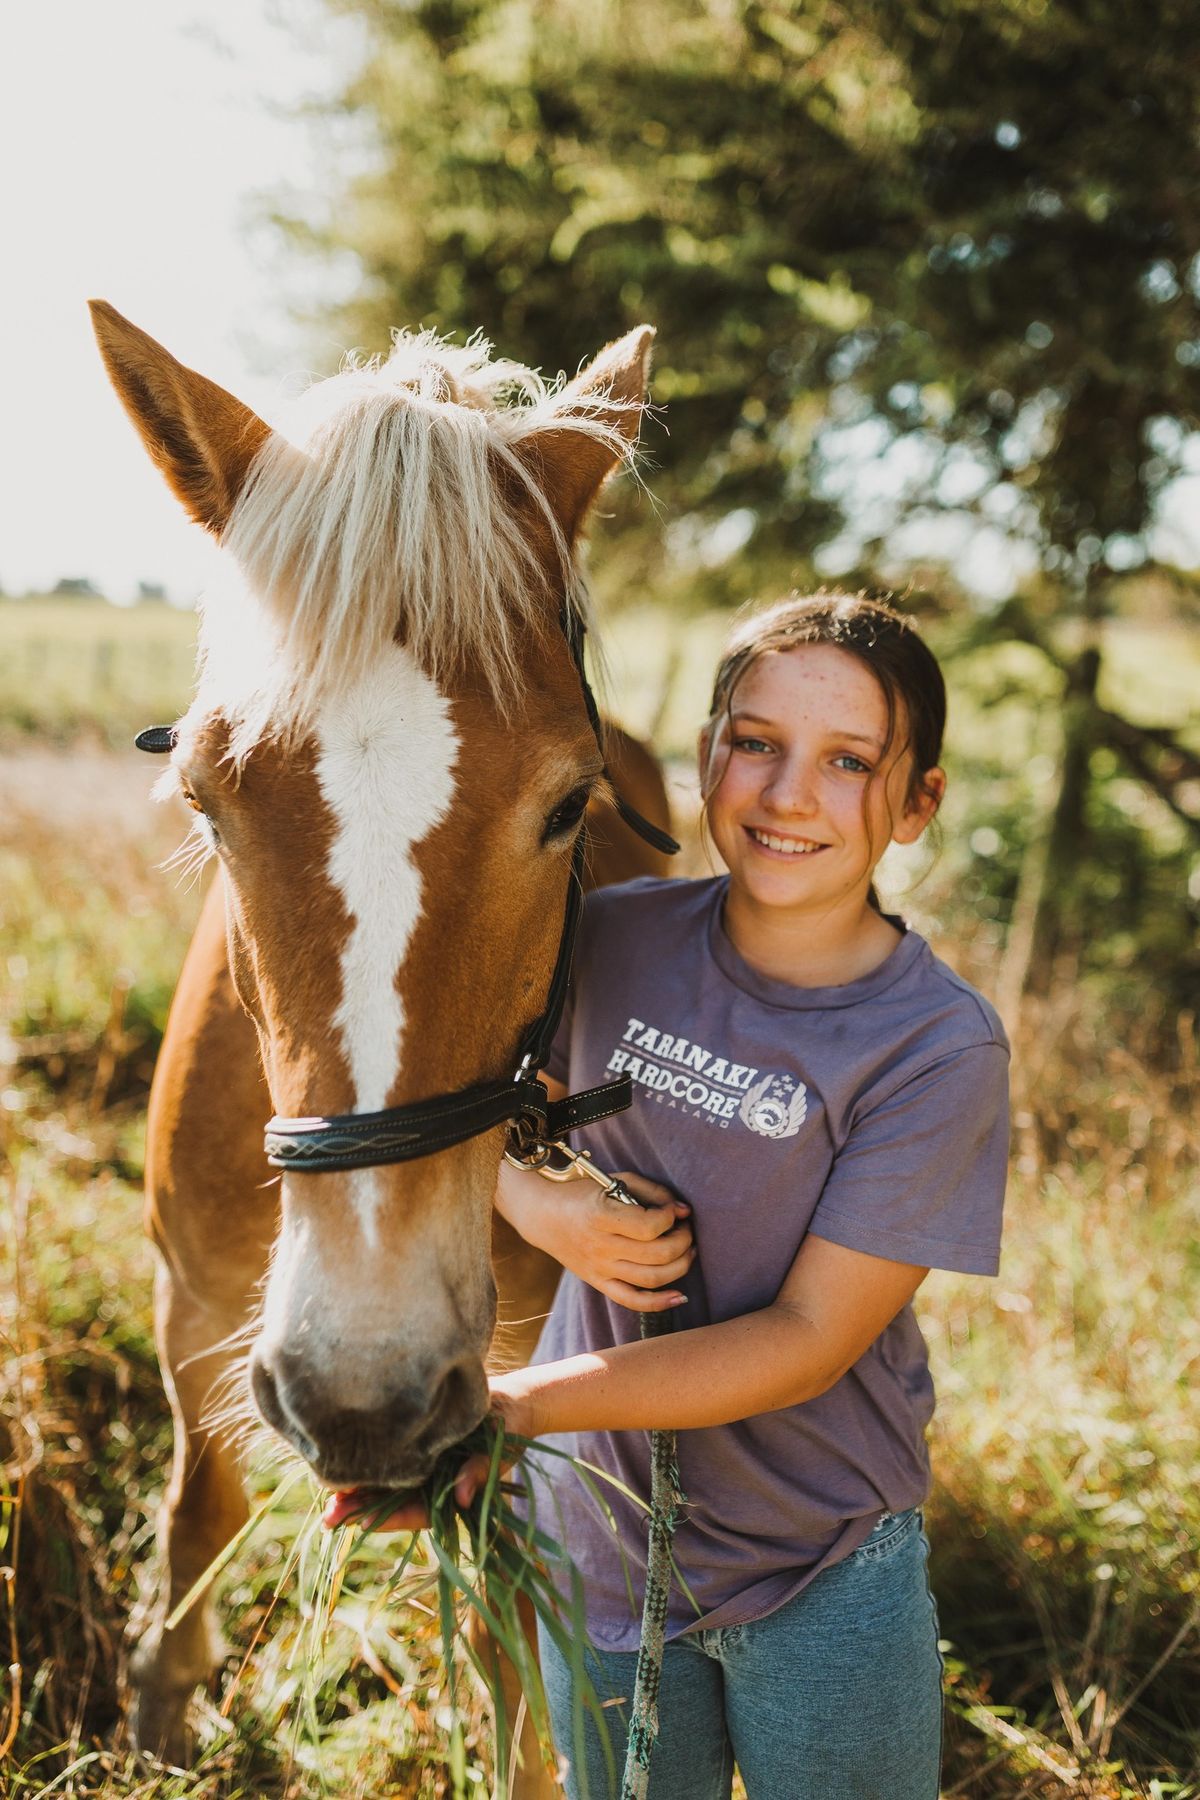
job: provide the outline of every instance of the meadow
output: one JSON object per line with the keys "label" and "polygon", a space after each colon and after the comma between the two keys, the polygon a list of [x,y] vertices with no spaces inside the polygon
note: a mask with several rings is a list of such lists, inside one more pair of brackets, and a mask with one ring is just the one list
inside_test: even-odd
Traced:
{"label": "meadow", "polygon": [[[190,685],[193,619],[155,605],[128,613],[73,602],[0,604],[0,1363],[0,1664],[0,1791],[16,1800],[51,1794],[167,1800],[488,1793],[489,1722],[476,1694],[452,1756],[434,1623],[419,1590],[408,1610],[384,1615],[364,1598],[392,1551],[329,1597],[309,1564],[290,1567],[309,1498],[296,1487],[233,1561],[226,1579],[230,1657],[223,1686],[202,1709],[200,1760],[191,1775],[135,1767],[119,1731],[124,1632],[151,1547],[170,1436],[150,1332],[151,1257],[139,1224],[145,1098],[170,994],[200,897],[160,868],[185,831],[183,817],[147,799],[155,768],[126,747],[134,729],[175,716]],[[1096,988],[1064,970],[1023,1008],[1015,1036],[1014,1141],[1006,1254],[997,1283],[935,1274],[919,1300],[940,1394],[930,1526],[946,1659],[948,1738],[943,1796],[1018,1797],[1200,1798],[1200,1445],[1193,1388],[1200,1361],[1200,1204],[1193,1137],[1200,1079],[1194,1016],[1177,1016],[1145,986]],[[1002,847],[997,824],[1037,801],[1041,692],[1037,667],[1017,655],[967,658],[953,676],[959,705],[948,762],[962,772],[938,855],[895,867],[896,902],[970,978],[994,992],[1005,947],[990,871]],[[615,621],[611,664],[626,718],[668,754],[683,822],[694,804],[686,760],[720,623],[627,615]],[[1197,667],[1192,645],[1142,632],[1119,661],[1125,702],[1172,723]],[[1172,820],[1162,817],[1163,856],[1177,847]],[[694,826],[688,832],[691,867],[705,866]]]}

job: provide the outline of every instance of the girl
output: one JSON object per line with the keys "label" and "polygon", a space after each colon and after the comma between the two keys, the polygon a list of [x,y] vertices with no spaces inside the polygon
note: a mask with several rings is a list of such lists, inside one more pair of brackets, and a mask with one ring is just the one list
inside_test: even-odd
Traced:
{"label": "girl", "polygon": [[[575,1090],[627,1070],[635,1083],[634,1107],[588,1134],[597,1165],[618,1171],[647,1211],[609,1200],[589,1181],[562,1187],[505,1167],[497,1203],[515,1228],[567,1269],[532,1367],[494,1380],[494,1398],[512,1431],[555,1440],[646,1496],[651,1429],[676,1428],[684,1497],[673,1554],[688,1587],[673,1593],[650,1789],[653,1800],[727,1800],[736,1762],[751,1800],[937,1800],[941,1733],[940,1659],[919,1509],[930,1485],[924,1436],[934,1405],[926,1352],[909,1303],[930,1267],[995,1274],[1005,1176],[1007,1045],[994,1011],[875,899],[872,874],[888,842],[914,843],[939,808],[945,691],[934,657],[902,615],[864,598],[792,598],[738,625],[719,668],[700,750],[705,819],[729,875],[700,881],[639,881],[588,896],[572,997],[547,1074]],[[553,1487],[531,1472],[540,1518],[582,1572],[598,1693],[630,1700],[640,1627],[611,1530],[582,1486],[549,1458]],[[541,1645],[558,1744],[572,1744],[570,1675],[552,1643]],[[645,1513],[608,1491],[636,1589],[645,1558]],[[591,1725],[586,1770],[569,1772],[568,1794],[608,1792],[606,1763]],[[636,1311],[670,1307],[680,1329],[640,1342]],[[623,1712],[607,1711],[618,1769],[624,1754]]]}

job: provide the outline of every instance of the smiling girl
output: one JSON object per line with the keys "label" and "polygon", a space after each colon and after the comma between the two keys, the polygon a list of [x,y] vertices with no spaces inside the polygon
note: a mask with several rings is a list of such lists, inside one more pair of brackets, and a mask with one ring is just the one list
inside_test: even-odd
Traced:
{"label": "smiling girl", "polygon": [[[547,1073],[574,1090],[628,1071],[635,1104],[588,1135],[596,1163],[621,1175],[646,1211],[615,1203],[586,1181],[565,1189],[506,1167],[496,1204],[520,1233],[567,1268],[532,1367],[494,1380],[494,1401],[515,1433],[554,1439],[644,1497],[649,1491],[649,1431],[676,1428],[684,1504],[673,1551],[683,1582],[671,1597],[651,1800],[727,1800],[736,1762],[751,1800],[937,1800],[941,1733],[940,1659],[919,1509],[930,1488],[925,1433],[935,1405],[925,1347],[909,1304],[930,1268],[996,1273],[1007,1148],[1007,1045],[993,1009],[876,900],[871,879],[887,844],[919,839],[941,802],[945,689],[934,657],[901,614],[861,598],[788,599],[739,625],[719,668],[699,751],[707,826],[729,874],[700,881],[639,881],[588,897],[573,994]],[[597,1691],[629,1702],[641,1623],[627,1592],[621,1549],[637,1581],[645,1566],[646,1514],[610,1489],[622,1547],[582,1486],[555,1460],[553,1486],[530,1470],[539,1516],[582,1572]],[[557,1741],[571,1745],[571,1673],[548,1639],[541,1650]],[[607,1792],[606,1764],[591,1726],[586,1769],[568,1773],[568,1794]],[[675,1332],[641,1342],[636,1312],[677,1308]],[[606,1713],[619,1768],[627,1707]]]}

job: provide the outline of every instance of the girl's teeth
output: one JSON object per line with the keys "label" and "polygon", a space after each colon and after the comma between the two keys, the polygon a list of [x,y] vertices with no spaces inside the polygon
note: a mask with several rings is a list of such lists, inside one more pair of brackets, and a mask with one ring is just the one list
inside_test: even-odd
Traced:
{"label": "girl's teeth", "polygon": [[786,854],[808,854],[823,847],[818,844],[786,839],[754,830],[752,834],[756,840],[768,847]]}

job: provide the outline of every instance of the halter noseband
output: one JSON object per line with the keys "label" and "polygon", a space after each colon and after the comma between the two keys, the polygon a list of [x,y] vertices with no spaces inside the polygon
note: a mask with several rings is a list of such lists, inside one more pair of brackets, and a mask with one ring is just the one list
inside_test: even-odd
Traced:
{"label": "halter noseband", "polygon": [[[509,1154],[532,1168],[545,1162],[553,1145],[569,1130],[590,1125],[630,1107],[633,1082],[628,1074],[554,1102],[537,1074],[549,1054],[565,1005],[582,902],[582,881],[587,826],[581,826],[572,857],[562,933],[545,1007],[521,1042],[516,1071],[510,1077],[486,1081],[428,1099],[373,1112],[322,1117],[270,1118],[265,1129],[266,1158],[273,1167],[309,1173],[349,1170],[414,1160],[451,1147],[506,1123],[509,1127]],[[578,674],[588,718],[603,754],[601,721],[584,665],[584,626],[572,608],[565,606],[559,620]],[[617,811],[626,824],[653,847],[666,854],[678,853],[679,842],[639,814],[614,788]],[[170,753],[178,739],[175,727],[150,727],[136,736],[136,747],[154,754]]]}

